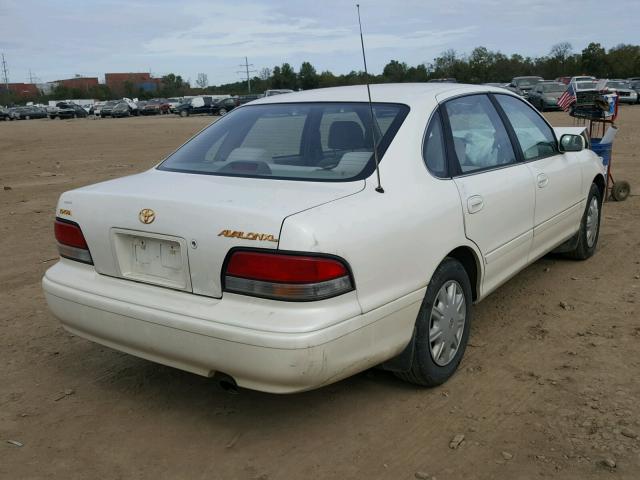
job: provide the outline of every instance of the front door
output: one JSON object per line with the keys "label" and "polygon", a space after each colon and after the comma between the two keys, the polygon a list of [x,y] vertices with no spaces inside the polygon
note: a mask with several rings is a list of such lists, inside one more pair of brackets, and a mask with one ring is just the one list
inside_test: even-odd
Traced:
{"label": "front door", "polygon": [[529,169],[535,186],[534,232],[530,262],[545,254],[572,236],[578,230],[584,205],[585,192],[582,192],[582,173],[578,153],[560,153],[557,144],[553,130],[535,110],[519,99],[506,95],[496,95],[495,97],[505,113],[515,133],[524,161]]}

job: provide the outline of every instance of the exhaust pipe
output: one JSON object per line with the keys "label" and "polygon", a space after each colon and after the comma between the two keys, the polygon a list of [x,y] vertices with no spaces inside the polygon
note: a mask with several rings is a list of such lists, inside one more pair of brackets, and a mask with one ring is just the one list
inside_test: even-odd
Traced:
{"label": "exhaust pipe", "polygon": [[215,372],[214,379],[217,383],[220,388],[224,391],[231,394],[238,394],[239,392],[237,384],[235,380],[230,375],[220,372]]}

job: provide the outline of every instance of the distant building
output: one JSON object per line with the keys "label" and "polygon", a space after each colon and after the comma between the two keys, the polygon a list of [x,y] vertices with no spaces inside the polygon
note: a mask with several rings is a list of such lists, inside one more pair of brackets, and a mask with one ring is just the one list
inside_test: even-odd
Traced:
{"label": "distant building", "polygon": [[73,77],[75,78],[61,80],[57,80],[51,83],[71,89],[76,89],[87,92],[93,87],[97,87],[99,83],[97,77]]}
{"label": "distant building", "polygon": [[124,95],[128,93],[134,94],[141,90],[147,92],[156,92],[161,86],[162,80],[159,78],[153,78],[150,73],[144,72],[140,73],[105,73],[105,83],[112,93],[119,95]]}
{"label": "distant building", "polygon": [[[31,98],[39,96],[39,90],[35,84],[21,83],[8,83],[8,91],[21,98]],[[0,92],[6,92],[5,84],[0,84]]]}

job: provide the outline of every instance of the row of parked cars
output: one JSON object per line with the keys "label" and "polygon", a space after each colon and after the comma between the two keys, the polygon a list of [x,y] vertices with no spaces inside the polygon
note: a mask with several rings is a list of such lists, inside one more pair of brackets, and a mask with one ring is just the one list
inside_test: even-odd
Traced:
{"label": "row of parked cars", "polygon": [[200,96],[183,98],[159,98],[141,101],[136,101],[126,98],[95,103],[91,105],[81,105],[71,102],[59,102],[54,106],[45,107],[36,105],[15,107],[4,109],[0,106],[0,120],[16,120],[44,118],[58,119],[73,118],[82,118],[90,116],[119,118],[132,116],[147,115],[177,114],[183,117],[199,114],[216,115],[224,115],[238,106],[264,96],[269,96],[293,92],[293,90],[283,89],[268,90],[263,94],[258,94],[233,97]]}
{"label": "row of parked cars", "polygon": [[[541,111],[559,109],[558,100],[571,84],[575,92],[594,90],[599,87],[599,80],[591,76],[559,77],[554,80],[545,80],[541,77],[534,76],[515,77],[510,84],[490,84],[508,89],[518,94],[527,100]],[[604,80],[604,89],[617,94],[619,103],[635,104],[640,102],[640,76],[628,79],[616,79]]]}

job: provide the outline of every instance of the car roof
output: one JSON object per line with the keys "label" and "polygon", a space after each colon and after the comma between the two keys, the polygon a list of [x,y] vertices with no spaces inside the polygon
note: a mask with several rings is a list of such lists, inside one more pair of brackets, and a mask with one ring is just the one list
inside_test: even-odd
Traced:
{"label": "car roof", "polygon": [[[503,88],[484,85],[472,85],[448,83],[400,83],[396,84],[370,84],[372,102],[399,103],[410,105],[420,100],[431,99],[435,101],[442,94],[452,95],[469,93],[495,92],[504,94],[509,92]],[[251,103],[251,105],[277,103],[317,102],[368,102],[367,85],[350,86],[324,88],[291,93],[281,96],[279,95],[259,98]]]}

